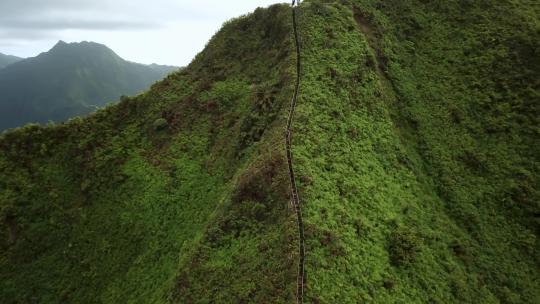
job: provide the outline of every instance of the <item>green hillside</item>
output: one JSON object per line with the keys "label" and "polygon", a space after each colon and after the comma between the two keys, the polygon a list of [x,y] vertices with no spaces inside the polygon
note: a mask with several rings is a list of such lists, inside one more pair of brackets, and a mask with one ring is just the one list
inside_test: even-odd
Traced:
{"label": "green hillside", "polygon": [[8,55],[0,53],[0,69],[1,69],[11,64],[19,61],[23,59],[16,56],[10,55]]}
{"label": "green hillside", "polygon": [[18,127],[28,123],[46,123],[50,121],[61,122],[73,117],[90,113],[110,102],[116,102],[121,95],[135,95],[149,88],[152,83],[163,78],[178,67],[155,65],[144,65],[125,61],[104,45],[91,42],[67,43],[60,41],[49,51],[32,58],[25,59],[10,65],[0,70],[0,131],[9,128]]}
{"label": "green hillside", "polygon": [[540,302],[540,250],[538,238],[540,230],[540,101],[540,40],[539,5],[524,1],[401,1],[349,1],[329,4],[305,3],[300,27],[303,39],[303,83],[298,103],[294,151],[297,172],[305,177],[302,181],[307,258],[308,298],[314,303],[536,303]]}
{"label": "green hillside", "polygon": [[[287,177],[280,148],[283,122],[292,87],[289,82],[293,74],[289,8],[282,4],[229,22],[186,69],[153,86],[150,91],[99,111],[88,117],[52,127],[29,126],[9,132],[0,139],[2,246],[0,262],[0,302],[150,303],[186,299],[205,297],[240,301],[252,298],[284,300],[293,297],[295,277],[292,234],[288,227],[295,222],[287,207]],[[216,294],[206,292],[210,279]],[[182,290],[183,284],[189,284],[189,290]]]}
{"label": "green hillside", "polygon": [[[540,76],[540,4],[524,1],[320,0],[304,1],[297,10],[301,52],[300,88],[293,123],[292,150],[303,218],[305,241],[305,303],[540,303]],[[227,22],[189,66],[152,86],[149,91],[70,122],[46,127],[32,125],[6,132],[0,139],[0,303],[295,303],[299,233],[291,200],[284,134],[296,75],[296,53],[290,5],[280,4]]]}

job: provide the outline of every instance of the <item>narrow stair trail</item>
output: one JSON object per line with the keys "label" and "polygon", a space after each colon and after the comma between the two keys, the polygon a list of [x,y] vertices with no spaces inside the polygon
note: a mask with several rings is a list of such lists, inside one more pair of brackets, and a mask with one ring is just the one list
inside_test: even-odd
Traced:
{"label": "narrow stair trail", "polygon": [[296,56],[296,80],[294,92],[291,102],[287,122],[285,135],[286,151],[290,181],[291,195],[292,204],[295,210],[299,236],[299,254],[297,280],[297,289],[296,298],[297,304],[303,303],[303,298],[305,281],[304,264],[305,255],[304,236],[304,228],[302,218],[301,208],[293,167],[293,162],[291,148],[292,125],[300,84],[301,59],[300,52],[300,41],[297,26],[297,13],[299,1],[292,0],[292,18],[297,58]]}

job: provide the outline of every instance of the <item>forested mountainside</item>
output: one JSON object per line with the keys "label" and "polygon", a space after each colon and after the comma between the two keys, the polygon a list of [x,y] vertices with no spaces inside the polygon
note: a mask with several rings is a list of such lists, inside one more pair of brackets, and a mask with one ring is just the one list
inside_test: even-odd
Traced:
{"label": "forested mountainside", "polygon": [[61,122],[73,117],[90,113],[107,104],[118,101],[121,95],[134,95],[146,90],[155,82],[162,79],[169,73],[179,68],[170,66],[146,65],[125,61],[110,49],[103,45],[91,42],[67,43],[60,41],[50,50],[37,56],[19,61],[0,70],[0,131],[9,128],[19,127],[27,123],[46,123],[50,121]]}
{"label": "forested mountainside", "polygon": [[10,55],[8,55],[0,53],[0,69],[1,69],[11,64],[19,61],[23,59],[16,56]]}
{"label": "forested mountainside", "polygon": [[[293,168],[299,192],[305,241],[305,303],[538,303],[540,299],[540,177],[540,102],[540,5],[529,1],[481,1],[361,0],[323,1],[311,0],[296,8],[300,41],[300,86],[292,129]],[[227,22],[189,66],[152,86],[150,90],[86,117],[48,127],[30,126],[6,132],[0,139],[0,303],[57,302],[100,303],[135,302],[154,303],[295,303],[299,236],[291,198],[284,133],[297,73],[297,65],[291,7],[282,3]]]}
{"label": "forested mountainside", "polygon": [[306,269],[308,281],[307,298],[324,303],[471,303],[535,303],[540,301],[540,255],[538,238],[540,230],[540,149],[540,40],[539,5],[527,1],[395,1],[305,2],[299,28],[303,38],[303,71],[296,118],[294,149],[296,172],[304,177],[300,185],[306,234]]}
{"label": "forested mountainside", "polygon": [[281,150],[285,110],[292,92],[294,50],[291,44],[290,7],[278,5],[229,22],[216,35],[188,67],[156,84],[147,92],[96,112],[88,117],[49,127],[29,126],[9,132],[0,139],[0,171],[2,234],[0,266],[0,302],[152,303],[169,301],[180,302],[237,301],[258,299],[262,302],[284,302],[294,298],[295,271],[294,244],[294,216],[288,210],[288,182]]}

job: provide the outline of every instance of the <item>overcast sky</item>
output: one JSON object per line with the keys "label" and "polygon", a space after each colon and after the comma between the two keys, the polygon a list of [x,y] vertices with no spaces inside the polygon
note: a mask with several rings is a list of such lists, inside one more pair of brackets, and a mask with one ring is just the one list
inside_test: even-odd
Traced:
{"label": "overcast sky", "polygon": [[23,57],[31,57],[48,50],[60,39],[67,42],[92,41],[105,44],[126,60],[149,64],[154,63],[182,66],[188,64],[226,20],[251,12],[256,8],[287,1],[271,0],[0,0],[0,52]]}

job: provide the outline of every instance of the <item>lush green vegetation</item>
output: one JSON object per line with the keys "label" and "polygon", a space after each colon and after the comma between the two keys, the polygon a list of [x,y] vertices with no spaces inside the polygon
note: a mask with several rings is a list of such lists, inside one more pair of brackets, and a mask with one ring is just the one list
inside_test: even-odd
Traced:
{"label": "lush green vegetation", "polygon": [[[482,1],[360,0],[323,1],[304,1],[299,14],[302,45],[302,78],[293,138],[294,165],[303,206],[306,243],[306,303],[538,303],[540,299],[540,205],[540,120],[539,101],[540,91],[540,5],[522,1]],[[283,135],[288,102],[292,95],[295,64],[290,9],[285,5],[276,5],[227,22],[189,66],[151,87],[150,91],[105,108],[88,117],[46,127],[30,126],[7,132],[0,139],[0,302],[4,303],[124,303],[290,303],[294,301],[297,245],[294,215],[288,204],[289,190]]]}
{"label": "lush green vegetation", "polygon": [[[60,122],[76,116],[85,115],[92,112],[108,103],[117,101],[121,95],[134,95],[146,90],[155,82],[162,79],[170,72],[179,69],[175,66],[145,65],[125,61],[104,45],[90,42],[72,43],[67,43],[60,41],[49,51],[32,58],[21,60],[0,70],[0,131],[10,128],[18,127],[28,123],[47,123],[51,121]],[[0,66],[3,59],[0,55]]]}
{"label": "lush green vegetation", "polygon": [[133,98],[127,98],[88,117],[48,127],[28,126],[8,132],[0,138],[0,247],[0,303],[54,303],[63,302],[86,303],[156,303],[169,301],[184,302],[236,302],[271,299],[285,303],[293,296],[294,288],[294,232],[288,208],[287,176],[283,159],[281,134],[285,107],[292,92],[289,83],[292,73],[289,9],[280,5],[228,22],[190,66],[157,84],[148,92]]}
{"label": "lush green vegetation", "polygon": [[524,1],[313,1],[304,3],[301,27],[303,42],[303,80],[295,129],[296,170],[300,176],[306,229],[308,297],[314,303],[352,303],[365,302],[388,303],[538,303],[540,299],[539,200],[540,116],[539,5]]}

